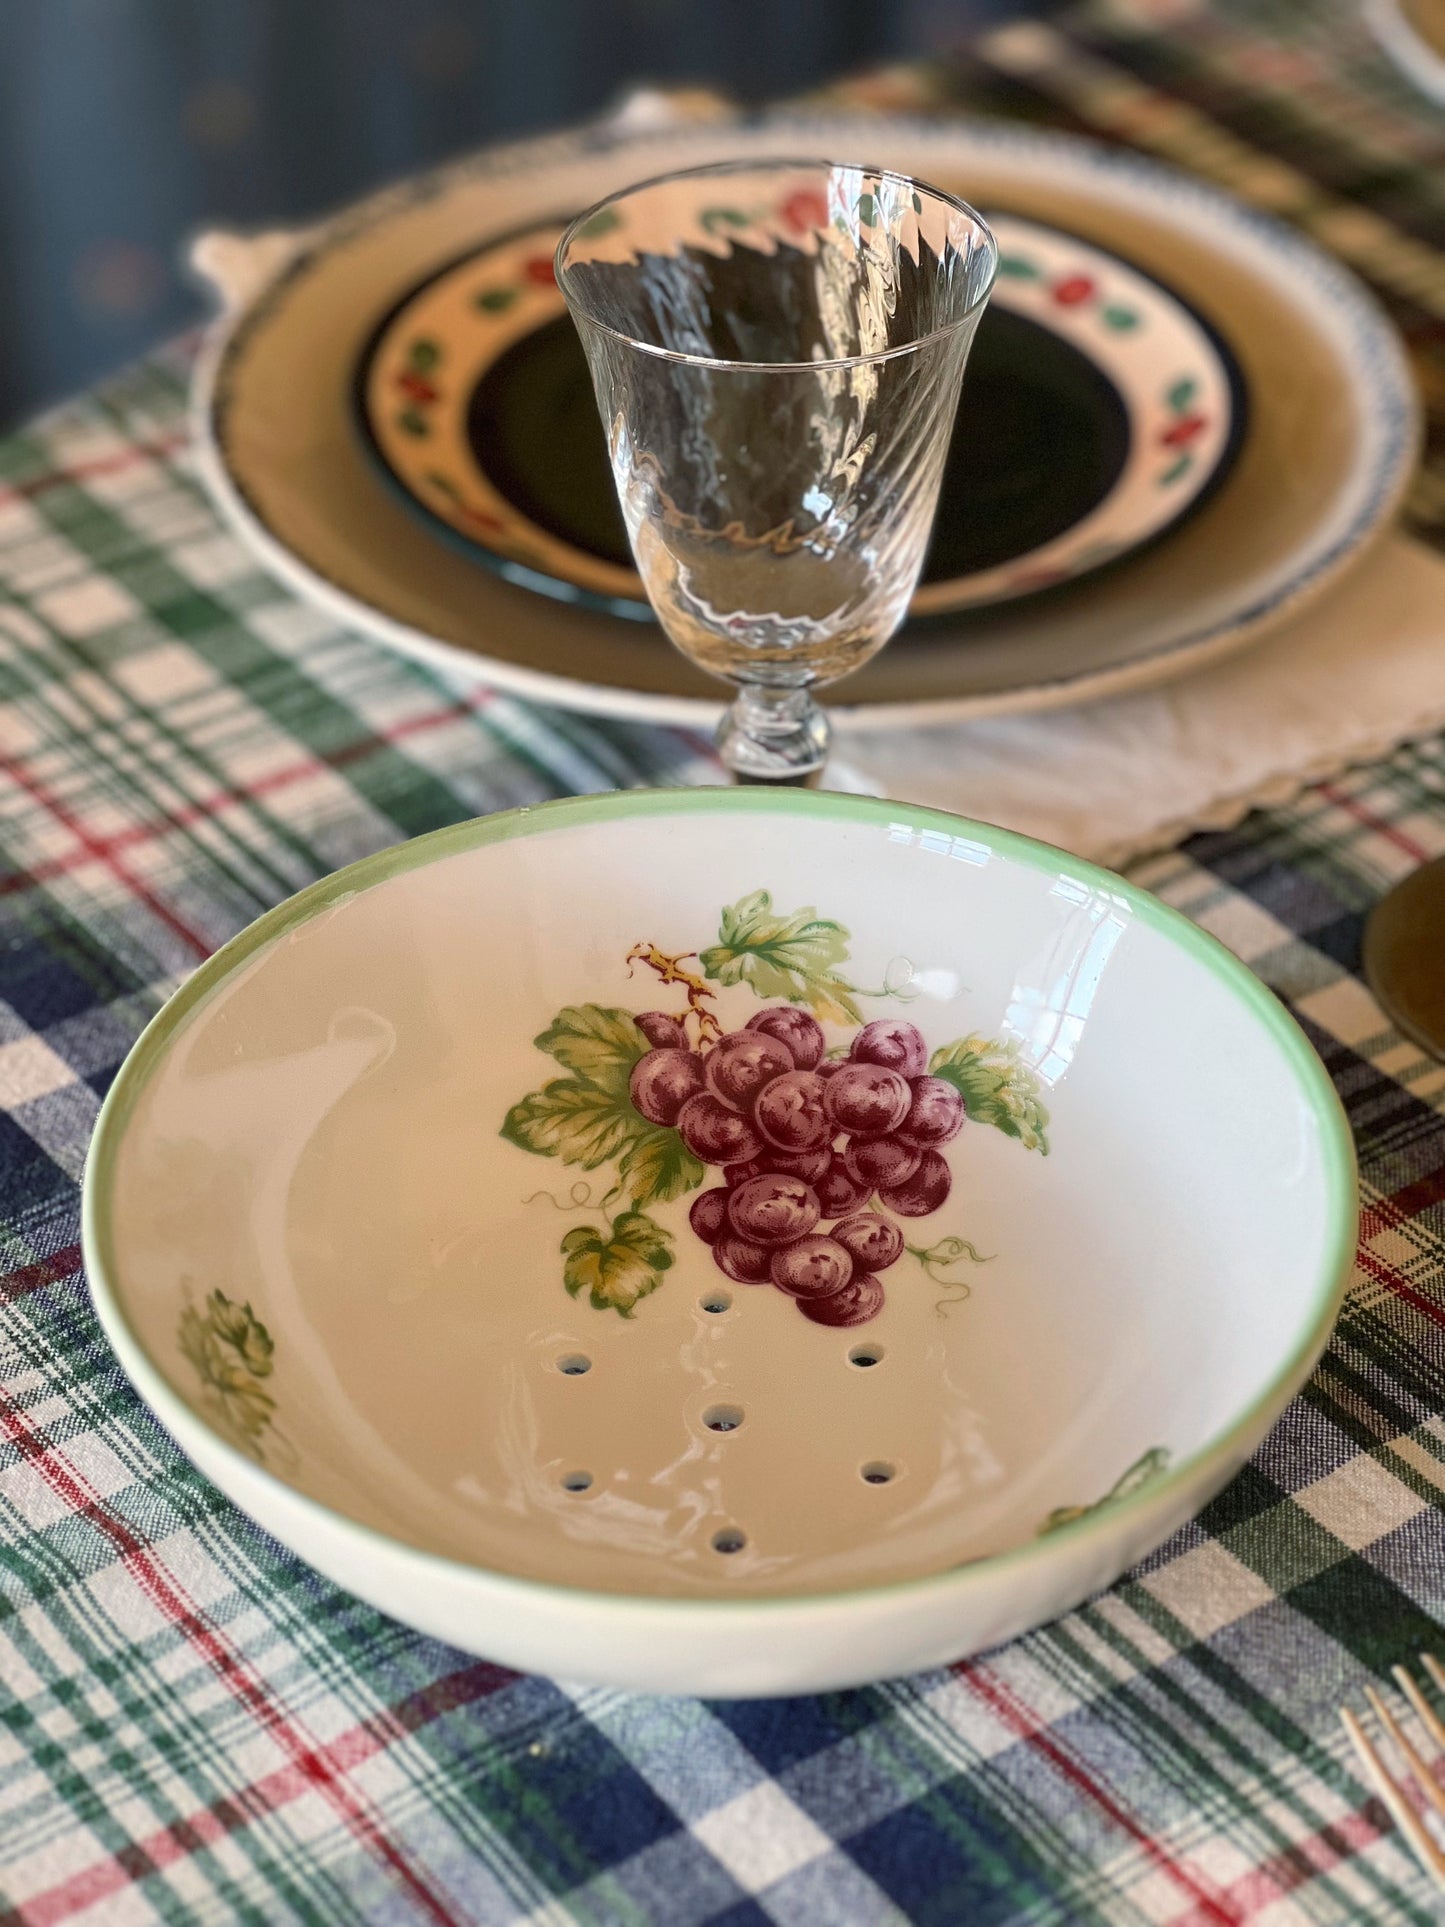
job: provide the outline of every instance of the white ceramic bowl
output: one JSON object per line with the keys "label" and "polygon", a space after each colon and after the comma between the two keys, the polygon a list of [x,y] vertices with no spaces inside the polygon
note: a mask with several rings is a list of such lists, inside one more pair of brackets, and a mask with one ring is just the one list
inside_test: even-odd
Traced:
{"label": "white ceramic bowl", "polygon": [[[97,1310],[126,1370],[190,1456],[241,1507],[338,1583],[427,1632],[510,1665],[635,1689],[743,1695],[833,1688],[949,1661],[1045,1621],[1112,1580],[1182,1523],[1242,1464],[1324,1346],[1353,1249],[1356,1205],[1351,1139],[1322,1066],[1274,998],[1211,938],[1117,877],[1008,833],[886,801],[731,789],[611,794],[496,815],[380,853],[282,904],[203,966],[136,1045],[104,1107],[86,1177],[84,1244]],[[685,1043],[656,1058],[632,1018],[660,1010],[681,1022]],[[760,1157],[749,1189],[695,1163],[692,1150]]]}

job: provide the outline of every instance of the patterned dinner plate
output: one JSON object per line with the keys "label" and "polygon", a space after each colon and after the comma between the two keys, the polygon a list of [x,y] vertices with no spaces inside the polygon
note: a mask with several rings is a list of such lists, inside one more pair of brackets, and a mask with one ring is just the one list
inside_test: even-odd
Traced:
{"label": "patterned dinner plate", "polygon": [[[1000,276],[975,346],[915,615],[958,610],[1056,587],[1155,541],[1205,500],[1227,470],[1244,427],[1243,385],[1234,359],[1218,336],[1172,291],[1106,251],[1035,222],[995,214]],[[434,522],[525,585],[646,618],[651,616],[630,556],[581,345],[552,275],[552,255],[563,226],[554,220],[489,241],[408,289],[382,320],[356,369],[356,401],[362,431],[387,473]],[[723,206],[705,212],[719,230],[744,220],[747,213]]]}
{"label": "patterned dinner plate", "polygon": [[[1169,169],[1078,139],[992,123],[790,113],[740,124],[673,125],[644,132],[608,124],[492,150],[373,198],[307,234],[250,241],[211,237],[203,256],[232,301],[199,367],[194,405],[198,470],[222,514],[271,571],[342,624],[453,674],[471,674],[522,696],[605,715],[706,726],[716,715],[722,691],[647,623],[531,591],[501,573],[515,568],[418,511],[357,432],[356,376],[382,315],[455,263],[484,249],[496,270],[507,238],[552,232],[570,211],[627,182],[702,161],[791,151],[869,156],[1035,227],[1043,326],[1023,310],[1025,274],[1009,276],[995,327],[1036,330],[1064,359],[1105,379],[1074,342],[1127,344],[1093,299],[1061,329],[1060,286],[1087,279],[1080,243],[1109,263],[1108,306],[1124,265],[1169,290],[1181,326],[1190,311],[1229,343],[1249,399],[1249,422],[1227,470],[1166,537],[1132,550],[1125,565],[1081,571],[1046,595],[1012,596],[917,620],[833,694],[829,711],[843,726],[900,727],[1070,704],[1157,683],[1238,649],[1326,588],[1388,522],[1414,468],[1419,408],[1397,335],[1352,275],[1298,234]],[[547,254],[523,244],[498,289],[522,283],[509,326],[556,297],[524,264]],[[978,359],[966,380],[960,432],[986,436],[987,362]],[[583,477],[596,408],[584,390],[566,427]],[[947,578],[965,573],[946,545],[969,531],[950,516],[934,557]],[[1154,461],[1168,445],[1151,434],[1132,444]],[[1195,478],[1152,471],[1161,495]],[[505,384],[486,388],[488,401],[526,394]],[[1185,446],[1199,462],[1205,430]],[[1194,405],[1181,391],[1180,428]]]}

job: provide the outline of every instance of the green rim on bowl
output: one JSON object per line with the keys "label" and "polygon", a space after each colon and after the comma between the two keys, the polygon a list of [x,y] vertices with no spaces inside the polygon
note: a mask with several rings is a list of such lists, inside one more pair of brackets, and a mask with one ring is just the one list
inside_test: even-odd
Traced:
{"label": "green rim on bowl", "polygon": [[[594,1598],[643,1618],[661,1609],[694,1619],[719,1615],[738,1621],[962,1587],[1055,1558],[1059,1546],[1112,1535],[1127,1518],[1240,1455],[1239,1446],[1298,1383],[1328,1338],[1354,1256],[1358,1209],[1355,1153],[1347,1119],[1323,1065],[1296,1021],[1267,987],[1220,943],[1180,914],[1117,875],[1031,838],[940,812],[878,799],[815,792],[742,788],[626,791],[552,801],[450,826],[379,852],[318,881],[260,918],[206,961],[153,1019],[122,1066],[102,1106],[84,1175],[82,1241],[88,1280],[100,1322],[130,1379],[153,1409],[182,1439],[193,1425],[204,1431],[210,1448],[248,1478],[279,1490],[296,1512],[341,1526],[359,1548],[397,1548],[425,1569],[475,1574],[518,1598]],[[1121,896],[1140,923],[1163,934],[1214,976],[1270,1036],[1290,1068],[1319,1134],[1328,1219],[1311,1312],[1269,1382],[1219,1435],[1131,1496],[1023,1544],[941,1572],[844,1591],[723,1599],[605,1593],[533,1580],[409,1546],[322,1504],[247,1459],[174,1391],[144,1349],[127,1318],[115,1280],[110,1215],[116,1158],[124,1133],[151,1073],[187,1022],[257,951],[372,885],[459,853],[542,833],[621,818],[689,814],[771,815],[959,834],[1026,868],[1052,873],[1065,864],[1072,876]]]}

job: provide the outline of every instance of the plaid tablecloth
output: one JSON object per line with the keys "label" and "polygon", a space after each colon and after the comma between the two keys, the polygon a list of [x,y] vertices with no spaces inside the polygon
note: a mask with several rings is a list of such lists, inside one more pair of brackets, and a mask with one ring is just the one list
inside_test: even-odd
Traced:
{"label": "plaid tablecloth", "polygon": [[[1363,1163],[1366,1214],[1355,1282],[1324,1365],[1247,1470],[1201,1518],[1110,1592],[1051,1628],[950,1671],[803,1702],[653,1702],[510,1675],[414,1635],[325,1583],[237,1514],[179,1455],[124,1382],[93,1320],[78,1257],[77,1186],[99,1097],[142,1024],[201,957],[276,900],[350,858],[470,814],[557,793],[688,774],[705,747],[674,733],[585,722],[444,681],[346,634],[281,592],[218,527],[188,471],[181,413],[188,355],[172,350],[0,445],[0,1222],[0,1923],[230,1922],[939,1923],[1423,1922],[1435,1918],[1423,1880],[1347,1755],[1334,1709],[1440,1636],[1445,1589],[1445,1073],[1392,1031],[1360,982],[1361,921],[1385,887],[1445,846],[1445,755],[1425,742],[1135,868],[1136,877],[1225,940],[1291,1003],[1350,1109]],[[851,90],[1082,125],[1193,167],[1305,225],[1375,283],[1407,330],[1436,410],[1434,442],[1410,509],[1416,528],[1439,540],[1445,507],[1445,123],[1391,76],[1346,5],[1121,1],[994,32],[955,64]]]}

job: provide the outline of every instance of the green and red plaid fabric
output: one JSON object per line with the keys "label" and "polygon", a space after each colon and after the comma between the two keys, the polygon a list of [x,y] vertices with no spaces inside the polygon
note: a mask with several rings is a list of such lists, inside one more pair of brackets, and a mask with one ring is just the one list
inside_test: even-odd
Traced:
{"label": "green and red plaid fabric", "polygon": [[[182,407],[190,353],[173,349],[0,447],[0,1924],[173,1922],[847,1924],[1430,1922],[1431,1893],[1347,1754],[1335,1707],[1439,1637],[1445,1590],[1445,1073],[1392,1030],[1360,982],[1361,921],[1386,886],[1445,847],[1445,751],[1428,741],[1136,867],[1135,876],[1229,943],[1291,1004],[1317,1045],[1351,1114],[1364,1169],[1365,1219],[1355,1283],[1323,1366],[1246,1471],[1195,1523],[1107,1594],[1052,1627],[958,1668],[862,1691],[783,1703],[658,1702],[516,1677],[420,1638],[328,1585],[240,1516],[184,1461],[123,1380],[90,1312],[77,1244],[78,1181],[98,1100],[140,1027],[201,956],[299,885],[379,846],[480,811],[579,789],[695,777],[707,746],[676,733],[590,722],[447,681],[357,639],[283,593],[217,525],[188,467]],[[1436,413],[1411,517],[1437,541],[1445,522],[1445,122],[1392,75],[1345,4],[1117,0],[985,35],[958,63],[908,82],[925,99],[1075,125],[1167,155],[1300,222],[1373,282],[1407,331]]]}

